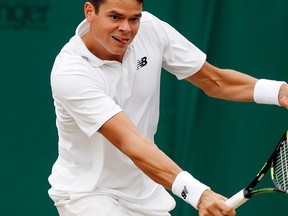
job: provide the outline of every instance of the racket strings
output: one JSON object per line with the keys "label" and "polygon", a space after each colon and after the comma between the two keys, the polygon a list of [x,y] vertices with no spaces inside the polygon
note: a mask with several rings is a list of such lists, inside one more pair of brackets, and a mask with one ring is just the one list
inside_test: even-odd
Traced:
{"label": "racket strings", "polygon": [[283,141],[283,142],[279,152],[276,158],[274,170],[275,172],[275,177],[281,189],[285,191],[288,190],[288,144],[287,140]]}

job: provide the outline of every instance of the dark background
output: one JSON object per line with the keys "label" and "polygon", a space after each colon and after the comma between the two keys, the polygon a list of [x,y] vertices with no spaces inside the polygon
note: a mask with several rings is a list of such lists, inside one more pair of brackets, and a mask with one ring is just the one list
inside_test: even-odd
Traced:
{"label": "dark background", "polygon": [[[0,64],[1,68],[0,89],[1,106],[0,119],[0,132],[2,140],[0,146],[1,161],[0,166],[0,215],[56,216],[57,212],[47,193],[49,186],[47,179],[50,173],[51,167],[57,156],[57,136],[54,110],[49,81],[50,71],[55,57],[63,46],[74,34],[76,26],[84,18],[83,5],[85,1],[27,0],[0,0],[0,33],[1,53]],[[197,178],[210,186],[214,190],[228,197],[232,195],[246,185],[260,168],[287,127],[288,114],[286,109],[277,106],[259,105],[252,103],[237,103],[208,98],[203,92],[183,81],[179,81],[163,70],[160,125],[156,138],[157,144],[184,169],[189,171]],[[145,0],[145,9],[151,12],[172,25],[207,54],[209,62],[219,67],[236,69],[256,77],[287,81],[288,33],[288,2],[280,0],[250,0]],[[254,198],[238,209],[238,216],[256,215],[267,216],[288,214],[287,208],[288,198],[280,194],[270,194]],[[198,215],[197,211],[176,197],[177,206],[172,213],[176,216]],[[268,176],[261,185],[271,184]]]}

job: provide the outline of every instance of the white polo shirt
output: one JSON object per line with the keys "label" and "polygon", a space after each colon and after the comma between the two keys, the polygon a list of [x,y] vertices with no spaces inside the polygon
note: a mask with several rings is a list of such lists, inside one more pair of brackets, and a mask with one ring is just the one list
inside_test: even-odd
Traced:
{"label": "white polo shirt", "polygon": [[125,54],[122,64],[115,61],[104,61],[94,56],[86,47],[81,38],[89,29],[89,23],[84,20],[78,27],[75,35],[63,48],[55,60],[51,75],[51,84],[54,101],[59,141],[59,155],[53,167],[49,180],[52,187],[49,191],[51,198],[56,201],[68,197],[72,194],[100,192],[115,195],[129,202],[140,203],[145,206],[146,201],[154,199],[156,204],[153,208],[169,211],[176,205],[173,200],[163,187],[155,183],[139,170],[130,159],[111,144],[97,131],[106,121],[119,112],[124,111],[141,132],[153,141],[156,132],[159,116],[160,79],[162,67],[173,74],[179,79],[183,79],[197,72],[203,66],[207,56],[169,25],[147,12],[143,12],[139,31],[133,42],[129,46]]}

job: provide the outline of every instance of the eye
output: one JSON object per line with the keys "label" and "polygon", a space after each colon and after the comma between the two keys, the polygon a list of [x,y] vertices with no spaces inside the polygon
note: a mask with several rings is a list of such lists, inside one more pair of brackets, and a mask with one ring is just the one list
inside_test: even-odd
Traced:
{"label": "eye", "polygon": [[118,20],[119,18],[119,16],[115,15],[113,15],[111,16],[112,20]]}
{"label": "eye", "polygon": [[135,23],[139,21],[140,19],[137,17],[129,19],[131,20],[131,22]]}

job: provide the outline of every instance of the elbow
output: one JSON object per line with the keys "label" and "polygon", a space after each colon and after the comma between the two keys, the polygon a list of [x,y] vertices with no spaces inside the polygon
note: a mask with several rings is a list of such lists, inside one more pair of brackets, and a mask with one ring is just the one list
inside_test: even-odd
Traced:
{"label": "elbow", "polygon": [[222,85],[222,81],[220,80],[214,80],[209,82],[212,82],[208,85],[204,85],[208,87],[205,87],[201,88],[206,95],[213,98],[221,98],[221,89],[223,88]]}

